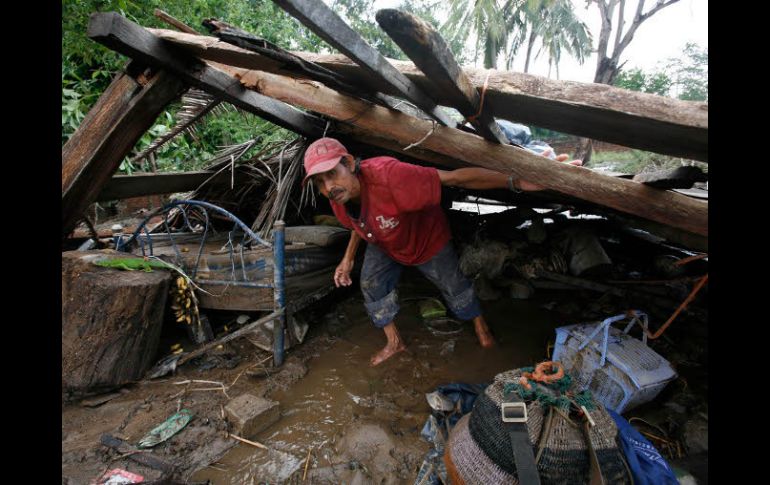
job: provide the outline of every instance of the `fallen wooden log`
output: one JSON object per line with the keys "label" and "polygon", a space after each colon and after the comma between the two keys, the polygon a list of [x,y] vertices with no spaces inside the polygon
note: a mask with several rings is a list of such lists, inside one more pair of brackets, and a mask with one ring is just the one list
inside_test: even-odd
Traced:
{"label": "fallen wooden log", "polygon": [[[653,152],[708,162],[708,103],[685,101],[598,84],[551,80],[543,77],[518,72],[463,68],[473,88],[480,91],[488,80],[485,105],[492,116]],[[295,77],[301,75],[287,66],[258,54],[225,43],[214,37],[193,35],[162,29],[147,29],[165,40],[202,59],[247,69],[260,70]],[[299,57],[322,66],[362,85],[373,85],[385,93],[398,96],[399,92],[392,87],[382,86],[378,78],[343,55],[292,52]],[[432,89],[431,80],[411,62],[388,59],[389,63],[425,92]],[[453,98],[437,91],[434,96],[439,104],[452,106]]]}
{"label": "fallen wooden log", "polygon": [[159,344],[165,308],[171,276],[167,271],[123,271],[95,266],[92,261],[106,259],[132,257],[115,251],[70,251],[62,253],[62,348],[62,389],[75,394],[111,389],[139,380],[151,364]]}
{"label": "fallen wooden log", "polygon": [[574,166],[553,161],[513,146],[493,144],[477,136],[455,129],[433,125],[428,121],[418,119],[338,93],[318,83],[297,80],[258,71],[242,71],[241,80],[245,85],[266,95],[340,120],[383,138],[389,138],[405,145],[421,141],[420,146],[434,152],[531,181],[558,192],[705,236],[708,232],[708,204],[672,192],[658,190],[628,180],[610,177]]}
{"label": "fallen wooden log", "polygon": [[460,67],[442,37],[427,23],[408,13],[393,9],[384,9],[377,12],[376,19],[379,24],[436,87],[429,91],[435,100],[439,93],[452,99],[451,105],[464,115],[486,140],[507,145],[508,141],[496,123],[489,109],[484,109],[483,100]]}

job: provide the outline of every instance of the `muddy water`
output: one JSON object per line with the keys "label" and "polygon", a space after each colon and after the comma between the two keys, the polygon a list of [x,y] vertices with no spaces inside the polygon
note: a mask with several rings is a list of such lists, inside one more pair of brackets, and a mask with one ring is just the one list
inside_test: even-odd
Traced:
{"label": "muddy water", "polygon": [[[355,297],[334,309],[341,324],[328,330],[334,337],[331,347],[308,360],[308,374],[288,390],[275,392],[269,397],[281,403],[281,420],[255,437],[275,451],[266,452],[247,445],[238,445],[214,466],[198,472],[192,479],[209,479],[216,484],[243,484],[285,481],[294,472],[294,479],[301,478],[306,458],[311,450],[309,475],[314,483],[339,483],[360,480],[355,474],[365,477],[364,482],[387,483],[411,483],[429,445],[418,436],[430,411],[424,396],[441,384],[453,382],[481,383],[490,381],[494,375],[505,370],[531,364],[546,357],[546,344],[553,340],[555,327],[573,322],[559,321],[558,315],[540,307],[547,299],[520,301],[507,299],[483,303],[485,316],[499,344],[493,349],[480,348],[470,323],[460,327],[460,333],[436,335],[421,321],[415,296],[433,295],[429,284],[413,276],[411,285],[401,285],[402,305],[396,323],[409,349],[374,369],[368,366],[369,357],[384,345],[384,334],[369,323],[360,298]],[[377,450],[389,447],[399,451],[383,454]]]}

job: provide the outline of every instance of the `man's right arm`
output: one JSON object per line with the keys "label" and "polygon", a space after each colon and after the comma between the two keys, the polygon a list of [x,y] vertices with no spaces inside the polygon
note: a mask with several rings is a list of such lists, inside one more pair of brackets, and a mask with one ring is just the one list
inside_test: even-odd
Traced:
{"label": "man's right arm", "polygon": [[351,236],[349,242],[342,260],[336,269],[334,275],[334,280],[336,287],[344,286],[348,286],[352,284],[350,274],[353,268],[356,252],[361,239],[360,235],[355,230],[351,230]]}

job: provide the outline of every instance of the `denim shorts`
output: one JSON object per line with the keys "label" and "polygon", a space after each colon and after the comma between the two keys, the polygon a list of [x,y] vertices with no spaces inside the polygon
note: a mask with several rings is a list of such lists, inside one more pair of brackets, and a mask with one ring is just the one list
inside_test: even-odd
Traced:
{"label": "denim shorts", "polygon": [[[398,297],[396,286],[399,280],[403,265],[393,260],[375,245],[368,243],[362,268],[360,284],[364,298],[366,310],[375,326],[381,328],[393,321],[399,310]],[[482,314],[480,304],[474,293],[472,283],[460,272],[458,259],[450,240],[431,260],[416,266],[422,274],[438,287],[449,310],[460,320],[470,320]]]}

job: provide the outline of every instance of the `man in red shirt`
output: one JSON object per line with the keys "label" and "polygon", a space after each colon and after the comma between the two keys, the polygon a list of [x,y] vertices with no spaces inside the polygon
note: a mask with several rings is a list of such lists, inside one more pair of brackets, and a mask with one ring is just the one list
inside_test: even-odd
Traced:
{"label": "man in red shirt", "polygon": [[[396,287],[403,266],[415,266],[440,289],[448,308],[461,320],[473,320],[475,332],[482,347],[493,347],[494,340],[484,319],[471,283],[460,271],[457,257],[450,242],[451,235],[446,217],[440,206],[442,185],[474,189],[508,188],[515,191],[542,190],[540,186],[491,170],[474,167],[447,171],[400,162],[395,158],[384,156],[366,159],[357,164],[354,158],[337,139],[322,138],[312,143],[306,151],[304,161],[306,173],[303,184],[310,178],[321,193],[327,197],[338,220],[346,227],[352,230],[350,242],[334,276],[336,286],[349,286],[352,282],[350,276],[357,248],[362,239],[368,242],[361,274],[361,286],[367,311],[375,326],[383,329],[387,339],[386,346],[371,358],[371,366],[379,364],[406,348],[393,321],[399,309]],[[564,162],[566,154],[556,158]],[[569,162],[579,166],[579,161]]]}

